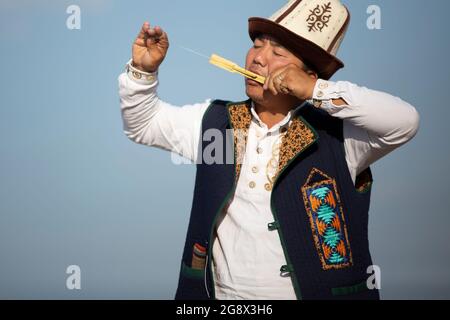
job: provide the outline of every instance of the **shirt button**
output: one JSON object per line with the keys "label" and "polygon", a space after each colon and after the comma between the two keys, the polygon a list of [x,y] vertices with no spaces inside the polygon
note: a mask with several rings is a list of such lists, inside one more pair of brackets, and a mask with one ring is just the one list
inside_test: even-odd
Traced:
{"label": "shirt button", "polygon": [[269,231],[273,231],[279,228],[279,223],[276,221],[268,224],[268,229]]}
{"label": "shirt button", "polygon": [[326,89],[328,87],[328,83],[324,82],[322,82],[321,84],[320,82],[319,88],[322,89]]}
{"label": "shirt button", "polygon": [[257,153],[260,154],[264,153],[263,152],[263,149],[260,147],[257,148]]}
{"label": "shirt button", "polygon": [[252,172],[256,174],[257,172],[258,174],[259,168],[255,166],[253,167],[252,168]]}
{"label": "shirt button", "polygon": [[323,97],[324,95],[323,91],[318,91],[317,96],[319,98]]}
{"label": "shirt button", "polygon": [[266,183],[265,185],[265,189],[268,191],[271,191],[272,189],[272,185],[270,183]]}
{"label": "shirt button", "polygon": [[256,187],[256,183],[253,181],[252,180],[249,184],[249,187],[253,189]]}
{"label": "shirt button", "polygon": [[143,76],[139,73],[135,71],[132,72],[132,73],[135,79],[140,80],[142,77]]}

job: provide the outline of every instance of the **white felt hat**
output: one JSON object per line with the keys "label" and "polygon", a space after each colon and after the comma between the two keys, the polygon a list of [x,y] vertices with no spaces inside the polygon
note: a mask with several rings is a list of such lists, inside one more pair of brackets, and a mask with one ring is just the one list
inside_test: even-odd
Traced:
{"label": "white felt hat", "polygon": [[305,63],[314,69],[322,79],[329,79],[338,70],[344,67],[344,63],[335,56],[344,37],[350,21],[350,15],[348,9],[338,0],[291,0],[268,19],[256,17],[249,18],[249,34],[253,41],[259,34],[266,34],[274,36],[280,43],[299,57]]}

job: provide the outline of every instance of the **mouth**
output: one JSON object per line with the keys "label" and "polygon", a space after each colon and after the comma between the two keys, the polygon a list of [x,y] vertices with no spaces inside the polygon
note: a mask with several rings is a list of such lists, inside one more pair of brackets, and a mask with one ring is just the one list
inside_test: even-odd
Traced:
{"label": "mouth", "polygon": [[[249,78],[246,78],[246,84],[254,86],[264,86],[261,83]],[[248,70],[260,76],[266,77],[262,75],[262,73],[257,70],[250,68],[246,70]]]}
{"label": "mouth", "polygon": [[254,80],[247,78],[245,80],[247,85],[254,86],[263,86],[262,84]]}

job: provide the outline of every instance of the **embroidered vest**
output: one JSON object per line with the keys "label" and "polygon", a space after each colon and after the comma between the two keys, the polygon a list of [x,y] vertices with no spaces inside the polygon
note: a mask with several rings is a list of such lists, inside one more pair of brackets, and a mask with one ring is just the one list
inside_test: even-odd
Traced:
{"label": "embroidered vest", "polygon": [[[268,226],[268,232],[278,232],[288,265],[280,266],[280,273],[289,273],[298,299],[379,299],[378,289],[369,289],[366,282],[370,275],[366,269],[372,265],[368,240],[368,216],[372,178],[370,167],[358,176],[355,188],[346,162],[343,141],[343,122],[308,104],[295,113],[282,142],[279,158],[279,166],[271,194],[271,207],[274,219]],[[232,103],[216,100],[210,105],[203,118],[194,194],[190,220],[182,258],[176,299],[191,300],[215,298],[211,266],[213,229],[219,214],[229,202],[235,190],[241,167],[241,160],[245,151],[246,137],[251,121],[250,102]],[[203,134],[210,129],[220,132],[223,138],[221,149],[224,160],[213,164],[203,160],[204,152],[211,143]],[[237,134],[238,130],[244,133],[243,137]],[[231,157],[235,161],[225,161]]]}

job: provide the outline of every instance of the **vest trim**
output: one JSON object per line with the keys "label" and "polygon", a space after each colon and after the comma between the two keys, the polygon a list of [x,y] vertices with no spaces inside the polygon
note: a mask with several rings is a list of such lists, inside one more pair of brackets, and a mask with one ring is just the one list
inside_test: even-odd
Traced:
{"label": "vest trim", "polygon": [[[212,257],[212,249],[214,229],[215,226],[220,213],[228,202],[231,196],[235,191],[237,184],[238,174],[240,167],[238,169],[236,161],[237,157],[236,138],[235,134],[233,133],[234,138],[233,141],[233,147],[235,151],[234,163],[235,169],[233,171],[234,177],[234,181],[232,189],[230,190],[220,206],[218,211],[215,213],[209,239],[208,252],[207,256]],[[206,264],[207,271],[210,277],[212,283],[211,294],[212,292],[212,299],[215,300],[215,291],[214,278],[212,272],[211,264],[212,258],[207,259],[209,263]],[[234,129],[233,124],[231,120],[232,118],[230,110],[230,106],[237,106],[249,103],[247,102],[249,101],[237,103],[229,102],[225,105],[228,111],[228,121],[232,129]],[[205,281],[205,285],[208,296],[211,298],[209,294],[207,281]],[[211,103],[210,108],[213,104],[215,103]],[[205,276],[206,278],[206,271]]]}
{"label": "vest trim", "polygon": [[340,296],[345,295],[354,294],[369,290],[369,289],[367,285],[367,280],[352,286],[331,288],[331,291],[333,296]]}

